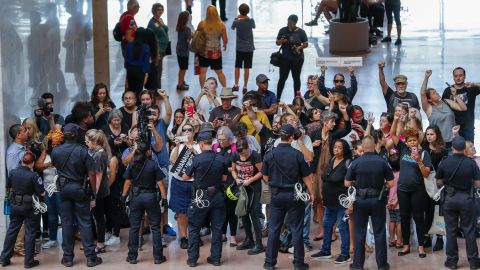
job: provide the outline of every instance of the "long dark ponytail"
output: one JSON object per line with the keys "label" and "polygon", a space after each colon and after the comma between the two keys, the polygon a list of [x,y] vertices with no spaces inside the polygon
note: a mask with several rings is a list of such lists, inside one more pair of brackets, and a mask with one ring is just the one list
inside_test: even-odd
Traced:
{"label": "long dark ponytail", "polygon": [[137,148],[135,151],[133,159],[133,164],[132,166],[134,171],[140,171],[147,159],[147,153],[149,149],[150,151],[150,145],[144,142],[140,142],[139,144],[138,142]]}

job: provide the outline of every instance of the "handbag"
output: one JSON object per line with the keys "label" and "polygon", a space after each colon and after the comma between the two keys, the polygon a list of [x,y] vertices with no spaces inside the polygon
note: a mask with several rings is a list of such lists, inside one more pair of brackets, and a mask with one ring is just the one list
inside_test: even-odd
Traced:
{"label": "handbag", "polygon": [[193,34],[192,39],[190,45],[190,50],[193,52],[198,53],[202,53],[205,51],[206,47],[206,36],[204,32],[199,30],[198,30]]}
{"label": "handbag", "polygon": [[235,209],[235,215],[241,217],[245,216],[247,214],[250,204],[249,200],[248,195],[244,186],[239,186],[238,189],[238,198]]}
{"label": "handbag", "polygon": [[[438,189],[435,178],[436,172],[432,169],[427,177],[424,177],[424,183],[426,191],[429,197],[432,198],[437,193]],[[421,159],[423,160],[424,158],[425,151],[422,151]]]}
{"label": "handbag", "polygon": [[165,56],[171,55],[172,54],[171,45],[171,41],[168,41],[168,44],[165,51]]}
{"label": "handbag", "polygon": [[280,46],[279,50],[271,54],[270,59],[270,64],[276,67],[279,67],[281,62],[282,56],[281,50],[282,48]]}
{"label": "handbag", "polygon": [[439,206],[435,204],[434,217],[431,228],[429,229],[428,234],[434,235],[432,234],[442,235],[446,235],[445,225],[445,221],[443,216],[440,216],[439,211]]}

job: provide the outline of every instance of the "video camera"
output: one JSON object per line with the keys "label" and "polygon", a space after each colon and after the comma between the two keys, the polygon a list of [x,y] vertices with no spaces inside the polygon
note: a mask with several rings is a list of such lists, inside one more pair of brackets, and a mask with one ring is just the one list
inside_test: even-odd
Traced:
{"label": "video camera", "polygon": [[51,108],[49,107],[49,103],[44,99],[43,98],[39,98],[37,102],[37,104],[39,108],[39,110],[41,110],[44,116],[48,117],[53,112],[53,108]]}
{"label": "video camera", "polygon": [[151,114],[153,113],[149,110],[150,108],[151,107],[143,104],[138,107],[137,113],[138,119],[137,117],[138,129],[139,134],[137,140],[139,142],[144,142],[150,145],[151,141],[151,132],[148,128],[149,120],[149,116],[153,115]]}

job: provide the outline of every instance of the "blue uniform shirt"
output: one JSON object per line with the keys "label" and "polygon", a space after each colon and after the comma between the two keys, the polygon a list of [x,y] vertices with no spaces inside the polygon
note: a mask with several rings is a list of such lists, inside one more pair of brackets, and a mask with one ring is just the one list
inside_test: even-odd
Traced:
{"label": "blue uniform shirt", "polygon": [[15,194],[22,195],[33,195],[34,193],[39,196],[44,192],[43,181],[41,177],[37,173],[32,171],[28,167],[20,166],[10,171],[6,188],[12,188]]}
{"label": "blue uniform shirt", "polygon": [[[157,130],[157,131],[161,137],[163,142],[163,144],[162,148],[160,152],[154,152],[157,156],[159,166],[163,168],[167,167],[170,165],[170,161],[168,152],[167,147],[167,134],[166,136],[168,126],[163,119],[159,119],[155,126]],[[155,139],[152,133],[152,137],[151,141],[152,145],[155,144]]]}
{"label": "blue uniform shirt", "polygon": [[356,181],[355,186],[360,189],[371,188],[381,190],[384,186],[385,181],[390,181],[394,179],[393,172],[390,166],[387,161],[380,156],[374,152],[367,152],[360,157],[354,160],[349,167],[345,179],[347,181]]}
{"label": "blue uniform shirt", "polygon": [[192,163],[186,170],[185,174],[191,177],[194,176],[195,180],[194,179],[195,186],[201,189],[204,189],[212,186],[219,187],[222,185],[222,179],[224,175],[228,175],[228,168],[225,161],[224,157],[216,154],[213,150],[209,150],[201,152],[202,153],[193,157]]}
{"label": "blue uniform shirt", "polygon": [[299,151],[295,149],[288,143],[280,143],[277,147],[265,154],[263,162],[262,171],[263,175],[269,176],[269,184],[271,187],[284,188],[293,188],[296,183],[303,181],[303,177],[310,175],[311,171],[309,166],[305,160],[303,154]]}
{"label": "blue uniform shirt", "polygon": [[[462,154],[454,154],[448,157],[444,160],[439,163],[438,169],[435,175],[436,179],[442,179],[445,181],[445,185],[451,186],[457,190],[469,192],[475,180],[480,180],[480,172],[479,168],[473,159],[468,158]],[[454,175],[450,181],[448,181],[451,176],[459,165],[460,165]],[[460,163],[463,158],[462,164]]]}
{"label": "blue uniform shirt", "polygon": [[52,162],[58,172],[58,175],[64,177],[73,181],[82,182],[84,178],[89,171],[95,171],[95,163],[92,157],[88,153],[88,149],[76,143],[67,142],[54,148],[53,148],[51,156]]}
{"label": "blue uniform shirt", "polygon": [[140,176],[137,178],[138,174],[140,173],[141,167],[137,170],[133,170],[133,162],[130,162],[124,174],[124,178],[131,180],[134,187],[139,187],[145,189],[156,189],[156,183],[163,180],[166,176],[160,169],[157,165],[157,163],[151,159],[147,159]]}

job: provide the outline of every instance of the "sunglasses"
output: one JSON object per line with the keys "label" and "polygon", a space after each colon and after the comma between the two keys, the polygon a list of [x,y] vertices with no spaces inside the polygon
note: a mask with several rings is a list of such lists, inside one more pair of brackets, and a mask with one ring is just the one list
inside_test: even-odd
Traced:
{"label": "sunglasses", "polygon": [[344,83],[344,80],[334,80],[334,83]]}
{"label": "sunglasses", "polygon": [[185,128],[181,130],[184,132],[193,132],[193,128]]}

